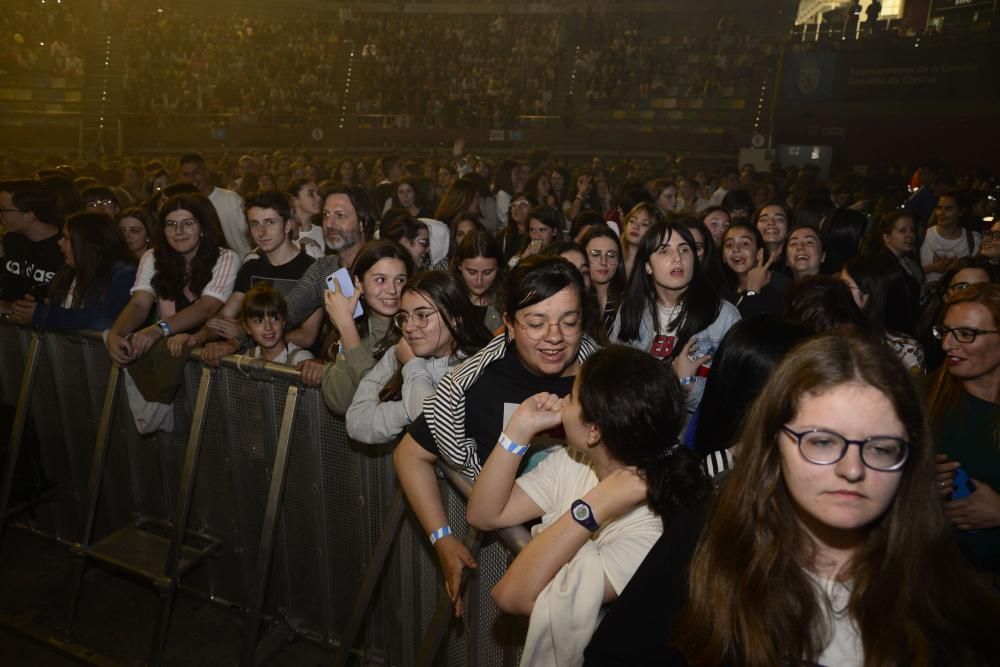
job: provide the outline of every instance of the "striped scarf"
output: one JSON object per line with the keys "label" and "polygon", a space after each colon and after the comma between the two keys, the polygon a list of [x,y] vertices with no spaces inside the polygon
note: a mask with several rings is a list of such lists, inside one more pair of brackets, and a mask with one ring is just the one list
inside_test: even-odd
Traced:
{"label": "striped scarf", "polygon": [[[482,349],[457,366],[440,381],[435,390],[424,402],[423,413],[441,458],[454,468],[474,478],[478,477],[481,467],[477,454],[477,444],[474,439],[466,436],[465,417],[465,396],[467,391],[479,378],[488,366],[504,356],[507,346],[506,334],[499,334]],[[576,360],[581,363],[599,349],[599,345],[587,336],[583,336]]]}

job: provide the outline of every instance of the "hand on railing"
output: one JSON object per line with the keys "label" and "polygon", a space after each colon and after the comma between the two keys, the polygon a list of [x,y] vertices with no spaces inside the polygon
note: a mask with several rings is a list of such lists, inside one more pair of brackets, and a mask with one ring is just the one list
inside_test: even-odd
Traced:
{"label": "hand on railing", "polygon": [[200,344],[200,340],[196,335],[184,333],[179,333],[168,338],[166,344],[169,352],[175,358],[180,358],[184,352],[184,347],[195,347]]}
{"label": "hand on railing", "polygon": [[467,567],[471,569],[478,569],[478,563],[462,542],[453,535],[449,535],[440,539],[434,544],[434,548],[440,562],[444,576],[446,591],[454,607],[456,617],[461,617],[463,610],[461,595],[461,584],[463,570]]}
{"label": "hand on railing", "polygon": [[213,367],[219,367],[222,358],[228,355],[237,353],[240,349],[240,344],[235,338],[227,339],[228,340],[207,343],[202,349],[201,354],[201,360],[205,365]]}
{"label": "hand on railing", "polygon": [[307,386],[317,387],[321,385],[326,364],[322,360],[314,359],[310,359],[299,363],[297,369],[299,370],[303,384]]}

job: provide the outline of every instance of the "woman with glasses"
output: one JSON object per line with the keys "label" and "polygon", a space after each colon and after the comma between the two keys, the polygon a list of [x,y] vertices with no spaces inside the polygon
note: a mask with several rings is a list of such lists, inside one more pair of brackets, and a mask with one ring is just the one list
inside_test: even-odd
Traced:
{"label": "woman with glasses", "polygon": [[991,227],[983,233],[983,237],[980,249],[980,256],[985,258],[992,266],[1000,266],[1000,220],[993,223]]}
{"label": "woman with glasses", "polygon": [[[177,333],[196,331],[222,308],[232,292],[240,264],[238,256],[227,247],[215,208],[206,197],[195,193],[185,193],[169,197],[160,210],[160,235],[164,242],[156,244],[141,257],[131,298],[108,332],[106,344],[110,356],[115,365],[124,366],[141,357],[161,338],[168,338]],[[144,327],[155,304],[156,308],[155,323]]]}
{"label": "woman with glasses", "polygon": [[329,409],[337,414],[346,414],[360,381],[399,339],[399,330],[393,326],[393,319],[399,310],[402,291],[414,271],[411,254],[399,244],[386,240],[368,242],[361,250],[350,271],[353,282],[353,295],[346,295],[336,281],[328,281],[328,288],[324,294],[325,311],[335,330],[328,339],[329,349],[323,357],[335,360],[323,366],[321,383],[323,395]]}
{"label": "woman with glasses", "polygon": [[397,329],[402,332],[402,339],[385,353],[382,358],[361,381],[346,414],[346,425],[349,436],[359,442],[370,444],[389,442],[397,438],[422,411],[424,401],[447,371],[454,365],[475,353],[489,342],[491,334],[474,312],[458,278],[453,274],[441,271],[428,271],[416,275],[403,289],[401,305],[393,319]]}
{"label": "woman with glasses", "polygon": [[[426,224],[404,213],[395,217],[386,227],[384,238],[398,243],[410,252],[414,267],[418,270],[428,269],[430,246],[430,233]],[[397,209],[390,209],[390,211],[400,211]]]}
{"label": "woman with glasses", "polygon": [[617,235],[608,227],[594,226],[587,229],[582,236],[580,245],[584,248],[589,268],[590,280],[590,293],[596,298],[602,324],[609,335],[626,289],[626,280],[621,248]]}
{"label": "woman with glasses", "polygon": [[587,327],[583,280],[580,272],[565,259],[537,255],[522,261],[509,275],[504,310],[506,333],[498,336],[442,379],[432,396],[425,401],[423,414],[411,425],[394,453],[395,468],[401,485],[443,568],[447,592],[459,615],[461,611],[460,575],[465,567],[476,567],[476,562],[451,528],[440,494],[434,466],[438,459],[475,478],[495,445],[512,446],[500,437],[509,415],[507,406],[514,406],[542,391],[562,397],[570,392],[580,363],[598,348],[584,333]]}
{"label": "woman with glasses", "polygon": [[933,490],[934,455],[917,390],[905,368],[878,344],[847,336],[821,336],[796,347],[780,362],[746,417],[741,430],[738,461],[709,506],[705,520],[699,512],[674,518],[603,622],[587,654],[599,663],[658,664],[667,663],[757,665],[986,665],[1000,653],[1000,602],[961,559]]}
{"label": "woman with glasses", "polygon": [[940,280],[927,285],[926,296],[922,314],[916,328],[917,338],[924,348],[927,371],[932,372],[938,369],[945,360],[940,344],[934,339],[932,328],[941,321],[948,301],[953,294],[975,284],[1000,282],[1000,270],[980,257],[963,257],[952,261]]}
{"label": "woman with glasses", "polygon": [[941,323],[933,329],[946,357],[945,364],[930,380],[927,401],[928,416],[934,432],[937,449],[940,454],[937,482],[947,518],[959,532],[959,539],[975,566],[993,577],[994,585],[1000,581],[1000,432],[1000,284],[979,284],[957,291],[950,296]]}
{"label": "woman with glasses", "polygon": [[528,444],[537,432],[561,425],[566,434],[566,446],[556,449],[537,466],[517,478],[518,468],[529,448],[494,447],[470,495],[467,511],[469,522],[483,530],[493,530],[541,519],[532,529],[532,541],[519,553],[490,594],[503,612],[530,616],[522,664],[576,664],[599,621],[601,606],[615,601],[678,507],[698,502],[708,487],[692,453],[675,442],[685,416],[683,392],[669,368],[639,351],[623,346],[610,346],[584,361],[568,397],[539,393],[518,405],[500,438]]}
{"label": "woman with glasses", "polygon": [[823,664],[981,664],[997,647],[996,633],[985,630],[1000,621],[997,603],[960,563],[931,492],[932,452],[915,387],[902,366],[876,345],[847,337],[822,337],[799,346],[779,365],[744,423],[739,462],[714,505],[691,564],[688,609],[680,621],[677,641],[691,661],[733,660],[737,664],[775,664],[801,660]]}
{"label": "woman with glasses", "polygon": [[701,264],[697,261],[694,237],[686,227],[669,222],[658,222],[643,236],[637,251],[635,269],[612,329],[611,339],[647,352],[656,358],[670,360],[687,394],[688,411],[693,412],[700,402],[712,355],[731,326],[740,319],[739,311],[730,303],[721,299],[706,279]]}

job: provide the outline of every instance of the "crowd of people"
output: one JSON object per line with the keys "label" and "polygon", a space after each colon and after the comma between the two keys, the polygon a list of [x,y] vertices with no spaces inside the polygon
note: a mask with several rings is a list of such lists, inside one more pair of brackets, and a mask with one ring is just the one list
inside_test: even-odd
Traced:
{"label": "crowd of people", "polygon": [[338,22],[329,16],[299,16],[276,20],[254,20],[240,16],[219,15],[201,16],[193,10],[174,8],[165,10],[131,11],[123,38],[130,43],[143,45],[141,49],[130,49],[127,56],[124,107],[128,113],[151,114],[166,118],[195,114],[239,113],[248,122],[266,124],[295,122],[309,114],[331,114],[340,112],[341,91],[335,85],[335,60],[332,56],[338,42]]}
{"label": "crowd of people", "polygon": [[588,32],[587,45],[577,53],[575,71],[583,83],[583,107],[589,110],[627,109],[640,110],[652,108],[652,100],[665,97],[696,98],[732,97],[745,98],[754,81],[753,73],[763,74],[768,66],[776,63],[779,46],[778,40],[741,29],[732,21],[720,20],[713,31],[704,34],[674,30],[667,34],[660,34],[640,17],[625,14],[609,19],[606,25],[596,26]]}
{"label": "crowd of people", "polygon": [[[462,572],[478,563],[452,530],[433,467],[440,461],[476,479],[466,510],[469,524],[487,530],[533,522],[532,537],[492,592],[499,610],[530,617],[522,664],[942,664],[987,665],[1000,655],[1000,382],[1000,222],[996,222],[996,184],[985,171],[962,177],[937,164],[823,179],[815,168],[688,169],[682,159],[569,162],[538,150],[524,159],[488,160],[456,141],[451,154],[337,158],[281,152],[209,159],[199,154],[106,166],[6,163],[0,189],[3,234],[0,313],[27,327],[102,329],[111,361],[127,370],[155,366],[160,382],[177,384],[185,356],[197,346],[206,365],[234,353],[297,367],[303,384],[317,387],[357,443],[396,442],[393,458],[401,486],[441,565],[447,594],[462,614]],[[137,428],[148,433],[171,423],[172,407],[138,385],[128,396]]]}
{"label": "crowd of people", "polygon": [[419,117],[413,122],[425,127],[481,127],[510,126],[517,115],[549,115],[557,109],[553,103],[560,49],[560,20],[550,16],[525,14],[498,14],[494,15],[457,15],[444,18],[433,15],[413,15],[379,16],[366,19],[364,27],[370,31],[364,40],[355,80],[354,109],[359,114],[404,114]]}
{"label": "crowd of people", "polygon": [[86,72],[85,62],[82,56],[88,36],[88,21],[81,20],[82,7],[71,8],[68,3],[41,3],[25,0],[20,2],[7,3],[0,17],[0,72],[8,76],[23,74],[34,74],[64,77],[82,78]]}

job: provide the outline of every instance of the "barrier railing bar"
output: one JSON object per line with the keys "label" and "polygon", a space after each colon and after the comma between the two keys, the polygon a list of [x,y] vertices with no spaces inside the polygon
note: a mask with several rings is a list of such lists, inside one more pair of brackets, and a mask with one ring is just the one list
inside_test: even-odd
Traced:
{"label": "barrier railing bar", "polygon": [[4,474],[2,490],[0,488],[0,543],[2,543],[3,532],[7,522],[7,515],[12,488],[26,424],[29,401],[36,377],[40,356],[40,336],[33,331],[26,357],[26,362],[19,393],[8,448],[7,466]]}
{"label": "barrier railing bar", "polygon": [[90,546],[101,484],[102,476],[105,466],[117,399],[118,387],[122,370],[116,366],[112,366],[100,419],[93,460],[88,481],[84,526],[81,536],[80,551],[74,565],[73,581],[67,606],[65,626],[63,633],[66,641],[70,640],[75,615],[82,587],[86,566],[86,559],[82,550]]}
{"label": "barrier railing bar", "polygon": [[342,667],[346,665],[367,615],[372,599],[402,524],[405,506],[404,496],[401,488],[397,488],[385,516],[381,531],[356,599],[348,626],[341,640],[334,663],[334,667]]}
{"label": "barrier railing bar", "polygon": [[294,418],[298,399],[298,386],[288,385],[287,393],[276,448],[264,518],[254,572],[251,581],[249,600],[250,608],[246,623],[241,664],[246,667],[254,664],[254,657],[261,618],[266,599],[270,569],[276,534],[276,528],[281,512]]}
{"label": "barrier railing bar", "polygon": [[[325,515],[325,502],[316,502],[313,514],[316,537],[317,563],[320,588],[323,592],[321,596],[321,604],[324,635],[329,638],[333,637],[335,631],[333,617],[332,602],[330,598],[331,585],[328,555],[329,551],[326,538]],[[314,492],[317,498],[325,498],[323,480],[322,441],[320,431],[319,402],[315,397],[306,404],[310,429],[310,440],[313,445],[313,468]]]}

